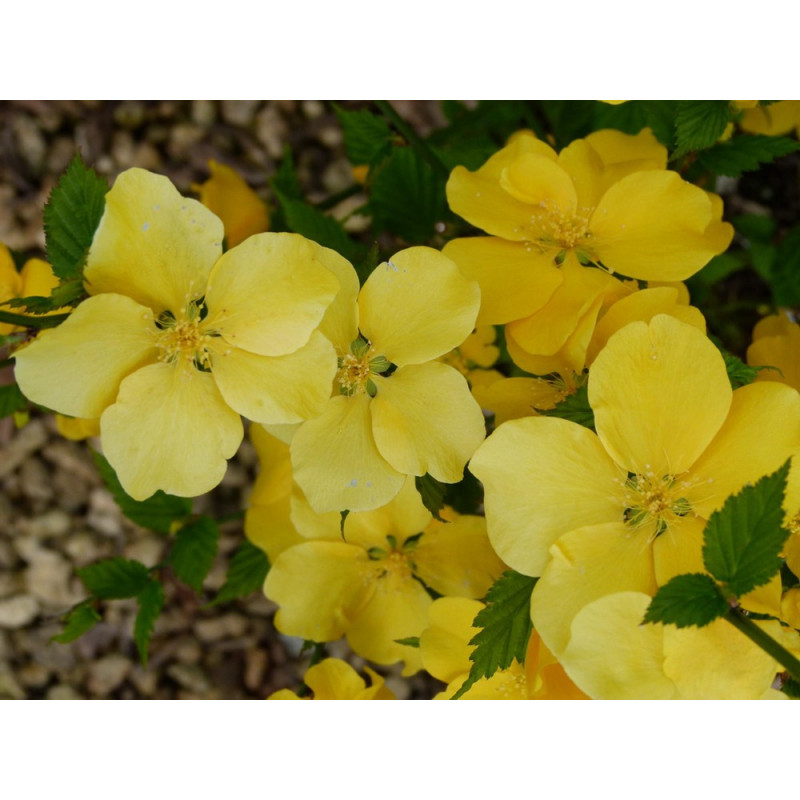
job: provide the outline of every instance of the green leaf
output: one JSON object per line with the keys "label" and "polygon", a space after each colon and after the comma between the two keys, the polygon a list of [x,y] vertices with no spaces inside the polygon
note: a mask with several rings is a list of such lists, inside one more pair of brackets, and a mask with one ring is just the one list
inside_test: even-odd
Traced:
{"label": "green leaf", "polygon": [[107,182],[84,164],[80,154],[76,154],[67,169],[51,192],[43,213],[47,258],[53,269],[54,274],[63,281],[81,279],[84,263],[96,229],[105,210],[105,196],[108,190]]}
{"label": "green leaf", "polygon": [[499,669],[506,669],[515,658],[520,664],[524,663],[526,651],[532,628],[530,616],[530,598],[537,579],[508,570],[492,586],[486,596],[486,607],[476,615],[473,626],[481,629],[469,643],[476,646],[470,655],[472,665],[468,677],[452,699],[458,699],[478,680],[484,677],[489,678]]}
{"label": "green leaf", "polygon": [[177,577],[200,594],[203,589],[203,582],[210,570],[217,555],[220,532],[214,520],[206,516],[201,516],[180,528],[177,533],[168,559]]}
{"label": "green leaf", "polygon": [[209,605],[215,605],[248,595],[256,591],[261,591],[270,566],[266,554],[248,540],[244,540],[231,557],[225,582],[217,596]]}
{"label": "green leaf", "polygon": [[780,553],[789,534],[782,526],[784,515],[782,506],[790,463],[789,459],[778,470],[728,498],[722,508],[711,514],[706,525],[703,555],[705,568],[734,594],[739,597],[766,583],[779,572],[782,564]]}
{"label": "green leaf", "polygon": [[380,229],[388,231],[401,237],[410,244],[424,244],[434,237],[436,224],[449,216],[445,195],[445,180],[410,147],[400,147],[394,149],[389,159],[375,172],[371,187],[369,204],[375,223]]}
{"label": "green leaf", "polygon": [[721,142],[699,154],[696,163],[701,168],[719,175],[738,177],[744,172],[758,169],[760,165],[773,162],[777,158],[796,151],[800,148],[800,142],[786,137],[777,137],[761,135],[741,134],[725,142]]}
{"label": "green leaf", "polygon": [[334,104],[334,110],[342,127],[345,148],[348,158],[353,165],[372,165],[377,163],[390,153],[394,136],[393,131],[384,118],[367,110],[348,111]]}
{"label": "green leaf", "polygon": [[475,514],[483,498],[483,488],[479,481],[469,470],[465,468],[463,478],[459,483],[445,485],[444,505],[449,506],[461,514]]}
{"label": "green leaf", "polygon": [[78,576],[92,595],[101,599],[123,599],[137,596],[145,587],[150,580],[148,568],[141,562],[118,557],[97,562],[77,570]]}
{"label": "green leaf", "polygon": [[278,192],[285,198],[291,200],[303,200],[303,194],[302,189],[297,175],[291,150],[291,148],[287,145],[284,150],[284,155],[279,167],[270,183],[274,191]]}
{"label": "green leaf", "polygon": [[420,637],[407,637],[405,638],[393,640],[394,642],[399,644],[416,648],[420,648]]}
{"label": "green leaf", "polygon": [[145,501],[136,501],[128,495],[121,485],[114,470],[104,456],[97,452],[92,452],[93,459],[106,486],[125,516],[140,526],[165,534],[170,533],[173,523],[185,519],[191,513],[192,499],[169,495],[160,490]]}
{"label": "green leaf", "polygon": [[574,140],[585,136],[591,132],[593,118],[595,111],[595,102],[580,100],[543,100],[539,102],[544,114],[549,121],[552,134],[555,139],[557,150],[565,147]]}
{"label": "green leaf", "polygon": [[732,112],[728,101],[680,101],[675,121],[677,149],[675,155],[683,155],[690,151],[706,149],[714,145],[723,133],[732,116]]}
{"label": "green leaf", "polygon": [[434,518],[440,521],[444,521],[439,512],[444,506],[444,496],[447,489],[447,485],[439,481],[429,474],[421,476],[415,476],[415,485],[425,507],[432,514]]}
{"label": "green leaf", "polygon": [[736,389],[749,384],[753,382],[764,367],[753,367],[748,365],[736,356],[728,352],[723,350],[722,353],[729,380],[733,389]]}
{"label": "green leaf", "polygon": [[773,217],[760,214],[743,214],[733,218],[732,222],[737,232],[752,242],[770,243],[777,229],[777,222]]}
{"label": "green leaf", "polygon": [[780,690],[789,697],[795,699],[800,699],[800,682],[796,681],[791,678],[787,678],[784,682]]}
{"label": "green leaf", "polygon": [[302,200],[295,200],[282,193],[274,184],[273,189],[277,197],[288,227],[293,232],[298,233],[314,241],[323,246],[335,250],[352,263],[360,261],[363,256],[363,247],[350,238],[340,222]]}
{"label": "green leaf", "polygon": [[53,636],[50,641],[64,644],[72,642],[79,638],[90,630],[101,620],[101,616],[96,610],[91,603],[82,603],[70,611],[66,618],[64,627],[60,634]]}
{"label": "green leaf", "polygon": [[562,418],[576,423],[595,431],[593,411],[588,401],[588,386],[585,382],[573,393],[569,395],[562,401],[552,408],[543,410],[537,409],[541,415]]}
{"label": "green leaf", "polygon": [[82,282],[78,279],[73,279],[56,286],[48,297],[35,296],[27,297],[13,298],[3,304],[13,308],[21,308],[32,314],[45,314],[51,311],[69,306],[77,305],[87,294]]}
{"label": "green leaf", "polygon": [[155,623],[163,608],[165,600],[164,588],[158,580],[152,579],[147,584],[137,596],[138,610],[134,625],[134,637],[142,665],[146,668],[148,660],[148,650]]}
{"label": "green leaf", "polygon": [[726,614],[729,608],[728,604],[712,578],[705,574],[697,573],[676,576],[658,589],[646,612],[643,623],[658,623],[673,624],[680,628],[692,626],[701,627]]}
{"label": "green leaf", "polygon": [[28,405],[26,398],[24,397],[16,383],[0,386],[0,418],[4,418],[13,414],[27,409]]}
{"label": "green leaf", "polygon": [[775,305],[782,307],[797,307],[800,303],[800,226],[791,229],[786,235],[778,247],[776,256],[771,266],[770,275],[770,281]]}

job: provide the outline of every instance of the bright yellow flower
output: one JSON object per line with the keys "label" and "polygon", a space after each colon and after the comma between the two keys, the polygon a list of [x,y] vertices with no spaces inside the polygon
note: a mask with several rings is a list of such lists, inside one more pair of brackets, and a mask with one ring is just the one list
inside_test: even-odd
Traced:
{"label": "bright yellow flower", "polygon": [[[12,256],[4,244],[0,243],[0,303],[14,298],[38,296],[47,298],[59,282],[48,263],[40,259],[34,258],[28,260],[24,265],[21,271],[17,271]],[[7,335],[18,328],[8,323],[0,322],[0,336]],[[16,310],[5,307],[9,311]],[[61,310],[51,313],[60,313]]]}
{"label": "bright yellow flower", "polygon": [[794,100],[785,100],[745,110],[739,124],[743,131],[750,133],[774,136],[783,135],[800,130],[800,101]]}
{"label": "bright yellow flower", "polygon": [[753,331],[753,342],[747,350],[747,363],[752,366],[767,366],[776,368],[759,370],[756,381],[776,381],[789,385],[800,391],[800,325],[791,321],[785,314],[769,315],[758,322]]}
{"label": "bright yellow flower", "polygon": [[[497,552],[511,567],[525,574],[542,576],[534,589],[531,608],[534,624],[546,644],[562,662],[572,620],[583,606],[608,593],[633,591],[649,594],[676,574],[704,571],[701,551],[705,521],[732,493],[779,467],[800,444],[800,394],[778,383],[755,383],[732,392],[721,354],[697,328],[660,314],[648,323],[634,322],[613,335],[590,369],[588,390],[597,432],[558,418],[531,417],[502,424],[477,451],[469,468],[484,484],[489,536]],[[773,581],[747,596],[747,608],[774,614],[780,602],[780,581]],[[768,423],[780,418],[780,427]]]}
{"label": "bright yellow flower", "polygon": [[210,160],[208,165],[212,176],[203,183],[192,188],[199,193],[201,202],[223,221],[227,247],[231,248],[239,244],[252,235],[267,231],[269,227],[269,214],[266,204],[247,184],[237,172],[225,164]]}
{"label": "bright yellow flower", "polygon": [[449,484],[462,479],[464,465],[484,437],[484,418],[463,376],[437,359],[463,342],[473,329],[480,300],[478,285],[462,276],[453,262],[431,248],[415,247],[402,251],[374,270],[359,293],[353,269],[350,278],[340,275],[340,282],[348,287],[336,300],[320,328],[335,345],[340,361],[333,394],[322,413],[299,427],[291,442],[291,454],[295,479],[316,511],[365,510],[383,505],[398,493],[407,475],[430,475]]}
{"label": "bright yellow flower", "polygon": [[[344,538],[310,540],[284,550],[275,561],[265,581],[265,595],[280,606],[274,625],[283,633],[317,641],[331,641],[345,635],[354,652],[381,665],[404,660],[406,675],[421,667],[418,648],[396,643],[398,639],[419,636],[427,623],[427,613],[432,600],[425,586],[443,595],[481,598],[505,568],[490,547],[483,517],[450,514],[448,524],[434,520],[422,504],[410,478],[401,492],[387,505],[377,510],[350,513],[344,523]],[[326,537],[329,522],[323,518],[320,525]]]}
{"label": "bright yellow flower", "polygon": [[346,662],[335,658],[327,658],[307,670],[304,679],[312,694],[302,698],[289,689],[280,690],[270,695],[269,700],[297,700],[302,699],[325,700],[392,700],[397,698],[393,692],[384,685],[384,678],[366,665],[365,669],[371,680],[371,686],[367,687],[365,682],[352,666]]}
{"label": "bright yellow flower", "polygon": [[342,257],[294,234],[260,234],[221,255],[222,222],[197,201],[182,198],[168,179],[136,168],[122,173],[106,197],[106,209],[92,243],[84,275],[90,296],[64,322],[16,353],[16,376],[21,389],[32,400],[69,416],[100,419],[103,449],[128,494],[142,500],[159,489],[185,497],[207,492],[219,482],[243,435],[240,414],[264,423],[297,423],[324,408],[337,366],[331,343],[315,330],[340,286],[333,273]]}

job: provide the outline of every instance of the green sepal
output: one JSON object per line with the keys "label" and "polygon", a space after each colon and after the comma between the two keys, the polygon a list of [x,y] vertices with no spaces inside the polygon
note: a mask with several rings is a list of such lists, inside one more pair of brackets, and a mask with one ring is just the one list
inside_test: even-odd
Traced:
{"label": "green sepal", "polygon": [[440,512],[444,506],[444,497],[447,487],[447,485],[439,481],[429,474],[421,476],[415,476],[415,486],[419,494],[426,509],[432,514],[434,518],[440,521],[446,521],[441,517]]}
{"label": "green sepal", "polygon": [[134,625],[134,637],[142,666],[147,668],[149,646],[156,621],[162,611],[165,600],[164,588],[158,580],[152,578],[137,596],[138,610]]}
{"label": "green sepal", "polygon": [[51,192],[43,213],[47,258],[56,276],[63,282],[82,279],[83,267],[96,230],[105,211],[105,196],[108,191],[108,184],[83,162],[79,152],[73,159]]}
{"label": "green sepal", "polygon": [[538,579],[509,570],[500,577],[489,590],[486,597],[486,607],[476,614],[473,627],[481,629],[469,642],[476,647],[469,656],[472,664],[468,677],[452,699],[458,699],[480,678],[490,678],[497,670],[508,668],[515,659],[522,665],[525,660],[525,655],[532,628],[530,616],[530,600],[533,589]]}
{"label": "green sepal", "polygon": [[800,149],[800,142],[784,136],[772,136],[749,134],[740,134],[727,141],[719,143],[699,154],[696,161],[696,166],[705,171],[734,178],[739,177],[745,172],[758,169],[761,165],[773,162],[777,158],[787,155]]}
{"label": "green sepal", "polygon": [[139,561],[126,559],[121,557],[117,557],[99,561],[77,570],[78,576],[88,590],[94,597],[105,600],[112,599],[122,599],[136,597],[146,586],[150,580],[150,574],[148,568]]}
{"label": "green sepal", "polygon": [[677,575],[659,589],[649,605],[642,622],[673,624],[680,628],[693,626],[702,627],[727,613],[729,606],[713,579],[708,575],[700,573]]}
{"label": "green sepal", "polygon": [[398,639],[392,640],[398,644],[415,648],[420,648],[420,637],[409,637]]}
{"label": "green sepal", "polygon": [[98,452],[93,452],[92,455],[98,470],[104,483],[125,516],[138,525],[163,534],[168,534],[175,523],[186,519],[191,512],[192,503],[191,499],[169,495],[160,490],[144,501],[137,501],[130,497],[122,487],[114,470],[104,456]]}
{"label": "green sepal", "polygon": [[248,540],[244,540],[231,557],[225,582],[216,597],[208,606],[213,606],[251,594],[256,591],[261,591],[270,566],[266,554]]}
{"label": "green sepal", "polygon": [[75,641],[90,630],[101,620],[101,616],[94,607],[91,599],[74,607],[67,615],[64,621],[64,627],[60,633],[51,637],[50,641],[65,644]]}
{"label": "green sepal", "polygon": [[571,421],[581,425],[593,431],[595,430],[594,414],[588,400],[588,385],[584,382],[578,389],[552,408],[543,410],[535,409],[543,416],[555,417]]}
{"label": "green sepal", "polygon": [[217,554],[220,535],[219,529],[214,520],[206,516],[201,516],[178,529],[169,557],[169,561],[178,579],[192,588],[198,594],[202,593],[204,581],[214,563]]}
{"label": "green sepal", "polygon": [[784,517],[783,503],[786,484],[791,462],[787,460],[778,470],[728,498],[721,509],[711,514],[706,525],[703,558],[706,570],[738,598],[766,583],[780,571],[782,565],[781,552],[789,533],[782,525]]}

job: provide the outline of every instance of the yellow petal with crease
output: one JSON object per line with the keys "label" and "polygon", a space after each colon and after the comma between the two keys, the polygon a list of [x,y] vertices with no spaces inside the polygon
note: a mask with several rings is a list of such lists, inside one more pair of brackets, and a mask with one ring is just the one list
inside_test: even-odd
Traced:
{"label": "yellow petal with crease", "polygon": [[374,377],[378,392],[371,405],[374,439],[382,456],[400,473],[414,475],[429,473],[438,480],[451,483],[461,480],[464,466],[484,438],[485,428],[483,414],[470,392],[464,377],[454,369],[438,362],[399,368],[390,378]]}
{"label": "yellow petal with crease", "polygon": [[243,427],[239,415],[230,409],[220,394],[210,374],[158,362],[135,372],[122,382],[116,403],[103,412],[100,422],[104,453],[115,470],[123,487],[134,499],[144,500],[158,490],[181,496],[196,496],[211,490],[223,479],[228,459],[234,455],[243,437]]}
{"label": "yellow petal with crease", "polygon": [[186,306],[188,301],[204,294],[209,273],[222,252],[223,223],[198,201],[182,197],[167,178],[134,167],[120,174],[106,197],[106,207],[89,251],[84,277],[90,294],[114,292],[126,295],[158,312],[168,309],[176,312]]}
{"label": "yellow petal with crease", "polygon": [[560,164],[544,155],[526,153],[519,156],[506,166],[500,175],[500,186],[515,199],[527,204],[555,210],[567,215],[573,215],[577,205],[577,197],[574,185],[570,177]]}
{"label": "yellow petal with crease", "polygon": [[315,416],[322,412],[330,396],[332,382],[337,368],[335,351],[329,341],[315,330],[306,345],[294,352],[280,356],[259,355],[234,347],[230,347],[220,338],[209,340],[211,356],[212,373],[223,396],[230,407],[252,421],[269,424],[286,424],[300,422]]}
{"label": "yellow petal with crease", "polygon": [[209,311],[204,327],[217,330],[229,344],[261,355],[278,356],[294,352],[308,342],[312,330],[319,325],[325,312],[339,289],[339,282],[318,257],[320,246],[296,234],[282,233],[263,233],[251,237],[225,254],[217,263],[210,276],[205,299]]}
{"label": "yellow petal with crease", "polygon": [[705,573],[702,551],[704,540],[705,519],[688,516],[675,521],[653,541],[653,558],[657,583],[660,587],[677,575],[692,573]]}
{"label": "yellow petal with crease", "polygon": [[432,248],[414,247],[400,252],[374,270],[363,286],[359,298],[359,327],[378,353],[399,366],[422,363],[437,358],[462,343],[473,330],[480,303],[480,292],[477,282],[465,278],[453,261]]}
{"label": "yellow petal with crease", "polygon": [[35,341],[16,352],[15,375],[21,390],[33,402],[70,416],[84,418],[97,418],[115,399],[122,380],[140,367],[156,360],[156,329],[151,310],[124,296],[113,293],[87,299],[60,325],[39,335]]}

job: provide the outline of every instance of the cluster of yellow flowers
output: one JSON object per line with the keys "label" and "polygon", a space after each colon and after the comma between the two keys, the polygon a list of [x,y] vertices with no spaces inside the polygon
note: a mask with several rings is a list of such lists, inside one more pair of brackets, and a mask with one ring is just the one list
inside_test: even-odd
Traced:
{"label": "cluster of yellow flowers", "polygon": [[[248,419],[262,466],[246,517],[246,534],[271,560],[265,594],[279,606],[274,625],[283,633],[323,643],[345,637],[355,653],[379,665],[402,662],[405,675],[424,669],[448,685],[439,697],[455,695],[469,671],[473,621],[490,586],[509,568],[538,579],[530,603],[534,629],[525,660],[473,685],[466,698],[770,697],[778,663],[721,620],[698,630],[639,624],[654,592],[677,574],[704,572],[701,552],[705,522],[729,495],[777,468],[800,449],[800,327],[785,318],[766,319],[756,331],[749,362],[782,368],[732,391],[724,362],[682,283],[732,242],[733,230],[722,218],[722,200],[667,169],[667,151],[647,130],[634,137],[606,129],[574,142],[559,153],[529,132],[518,133],[477,171],[455,168],[446,187],[451,209],[488,235],[451,240],[442,250],[411,246],[377,266],[361,288],[354,267],[343,257],[294,233],[266,233],[267,211],[253,207],[253,225],[238,225],[235,211],[224,224],[207,206],[230,209],[226,193],[200,192],[205,204],[182,197],[167,179],[135,168],[115,180],[83,273],[89,295],[61,325],[16,351],[16,379],[27,398],[64,415],[98,421],[104,452],[130,496],[143,500],[159,489],[188,497],[216,487],[243,437],[242,416]],[[743,598],[743,607],[775,618],[760,624],[793,652],[800,652],[799,625],[800,589],[783,594],[777,578]],[[485,487],[485,517],[445,509],[436,520],[421,502],[414,477],[428,475],[448,485],[461,481],[466,464]],[[346,664],[327,659],[310,670],[305,681],[315,697],[392,698],[375,672],[370,689]],[[587,384],[596,431],[540,413]],[[793,532],[786,553],[788,567],[800,575],[800,475],[793,469],[786,503]],[[495,326],[503,326],[508,354],[527,376],[510,378],[491,368],[499,355]],[[217,177],[238,184],[218,166]],[[497,426],[487,439],[486,420]]]}

